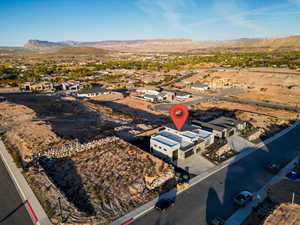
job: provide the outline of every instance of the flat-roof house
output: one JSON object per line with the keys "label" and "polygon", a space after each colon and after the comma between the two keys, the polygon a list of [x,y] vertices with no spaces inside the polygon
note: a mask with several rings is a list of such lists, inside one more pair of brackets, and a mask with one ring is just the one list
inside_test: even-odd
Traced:
{"label": "flat-roof house", "polygon": [[175,93],[173,92],[166,91],[162,91],[157,97],[158,97],[158,100],[165,101],[163,100],[169,101],[173,101],[175,97]]}
{"label": "flat-roof house", "polygon": [[176,93],[176,98],[183,99],[190,98],[193,96],[189,93],[179,91],[177,92]]}
{"label": "flat-roof house", "polygon": [[110,94],[112,92],[102,89],[98,88],[94,88],[94,89],[85,90],[81,90],[76,93],[77,97],[94,97],[104,95]]}
{"label": "flat-roof house", "polygon": [[159,93],[159,88],[150,86],[148,87],[141,87],[136,90],[138,92],[139,92],[150,95],[158,95]]}
{"label": "flat-roof house", "polygon": [[209,89],[210,88],[206,85],[200,84],[194,84],[196,85],[192,85],[191,88],[192,89],[199,91],[204,91]]}
{"label": "flat-roof house", "polygon": [[205,141],[205,145],[206,147],[214,143],[214,137],[213,133],[202,129],[199,127],[196,128],[198,129],[194,129],[193,132],[198,134],[196,135]]}
{"label": "flat-roof house", "polygon": [[196,125],[208,131],[213,132],[214,135],[218,137],[223,138],[231,136],[241,130],[245,129],[246,127],[246,122],[237,120],[232,118],[222,116],[216,119],[209,121],[210,122],[205,122],[197,120],[192,120],[192,124]]}
{"label": "flat-roof house", "polygon": [[53,84],[50,82],[25,82],[20,88],[21,90],[32,91],[49,91],[53,89]]}
{"label": "flat-roof house", "polygon": [[168,158],[172,160],[183,159],[187,158],[190,156],[198,153],[206,147],[214,142],[214,137],[212,133],[205,131],[201,131],[201,129],[190,130],[184,131],[178,131],[172,128],[166,127],[165,129],[151,136],[150,143],[151,151],[156,155],[162,158]]}
{"label": "flat-roof house", "polygon": [[149,101],[154,102],[157,100],[158,96],[156,95],[145,94],[143,97],[145,99]]}
{"label": "flat-roof house", "polygon": [[207,131],[211,132],[217,137],[223,138],[224,136],[224,135],[226,128],[218,126],[216,126],[216,125],[201,121],[197,120],[193,120],[190,122],[194,125],[196,125]]}

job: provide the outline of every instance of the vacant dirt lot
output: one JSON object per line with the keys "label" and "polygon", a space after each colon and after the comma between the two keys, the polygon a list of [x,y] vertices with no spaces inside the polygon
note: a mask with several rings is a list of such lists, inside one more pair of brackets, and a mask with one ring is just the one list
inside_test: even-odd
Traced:
{"label": "vacant dirt lot", "polygon": [[8,102],[2,102],[0,105],[0,123],[1,127],[7,131],[4,136],[7,141],[16,149],[23,158],[29,157],[33,154],[45,150],[51,146],[63,144],[63,143],[67,142],[52,131],[52,126],[45,121],[38,119],[35,111],[30,108],[23,105],[16,104]]}
{"label": "vacant dirt lot", "polygon": [[201,120],[208,120],[222,115],[227,116],[232,116],[238,119],[249,122],[252,125],[262,131],[260,133],[268,133],[272,134],[276,133],[281,130],[283,126],[290,125],[289,120],[296,120],[300,119],[300,113],[291,112],[282,110],[276,110],[268,108],[257,106],[252,106],[243,104],[221,101],[212,102],[200,104],[194,107],[194,111],[193,116]]}
{"label": "vacant dirt lot", "polygon": [[[33,163],[24,174],[40,199],[49,216],[53,219],[53,223],[59,223],[59,214],[58,197],[61,197],[64,219],[72,224],[86,223],[91,224],[106,224],[110,221],[124,214],[135,207],[148,201],[158,194],[160,186],[167,180],[173,177],[173,171],[169,165],[120,139],[112,139],[113,141],[76,154],[71,157],[63,156],[56,158],[47,158],[48,156],[43,156]],[[3,137],[12,150],[18,152],[23,159],[32,160],[32,155],[52,149],[62,150],[66,146],[76,142],[89,144],[93,140],[101,140],[106,137],[133,131],[142,131],[150,127],[143,123],[148,120],[145,116],[159,120],[159,116],[154,114],[133,108],[118,102],[112,102],[108,104],[104,101],[93,99],[82,101],[69,97],[65,98],[49,96],[25,94],[27,95],[6,95],[8,102],[0,102],[0,126],[6,131]]]}
{"label": "vacant dirt lot", "polygon": [[[287,179],[284,179],[279,182],[269,187],[268,194],[268,198],[258,207],[254,211],[251,215],[243,224],[244,225],[300,225],[300,197],[299,192],[300,182]],[[292,198],[292,193],[294,193],[294,205],[291,204]]]}
{"label": "vacant dirt lot", "polygon": [[265,223],[264,221],[263,225],[300,225],[300,206],[298,205],[285,204],[281,204],[278,208],[276,208],[274,212],[269,216],[267,217]]}
{"label": "vacant dirt lot", "polygon": [[76,140],[81,142],[85,142],[93,139],[108,136],[114,131],[109,129],[112,125],[112,121],[107,121],[98,113],[91,110],[78,101],[72,98],[64,98],[49,96],[27,94],[25,95],[12,95],[5,95],[8,101],[0,103],[0,126],[6,130],[5,137],[10,144],[18,150],[23,158],[39,151],[43,151],[47,148]]}
{"label": "vacant dirt lot", "polygon": [[223,78],[231,80],[233,85],[247,89],[250,93],[238,94],[232,96],[254,100],[266,101],[274,103],[279,103],[286,104],[294,106],[300,106],[300,74],[293,70],[285,69],[263,68],[254,68],[252,69],[244,69],[239,71],[233,72],[225,71],[227,72],[215,72],[210,74],[204,81],[209,84],[214,79],[219,79]]}
{"label": "vacant dirt lot", "polygon": [[92,100],[88,101],[89,104],[91,103],[95,105],[89,105],[90,108],[91,107],[98,107],[97,110],[104,110],[112,116],[116,118],[123,118],[130,119],[136,121],[148,121],[154,124],[156,123],[160,124],[162,120],[162,116],[160,113],[152,111],[148,108],[152,105],[152,103],[132,97],[127,97],[122,99],[114,101],[110,101],[108,102]]}
{"label": "vacant dirt lot", "polygon": [[300,107],[300,95],[296,95],[286,94],[275,93],[275,91],[252,91],[254,92],[250,92],[241,94],[233,95],[234,96],[240,98],[254,100],[262,101],[266,102],[277,103],[287,105]]}
{"label": "vacant dirt lot", "polygon": [[[172,167],[160,160],[121,140],[115,140],[110,142],[77,154],[71,157],[67,157],[54,159],[41,158],[40,163],[43,173],[28,172],[27,176],[42,202],[45,204],[53,218],[54,223],[58,219],[60,214],[57,199],[61,195],[65,197],[62,202],[63,215],[68,223],[75,224],[83,222],[88,223],[94,220],[94,224],[106,224],[131,210],[155,197],[159,192],[159,188],[164,182],[173,177],[173,171]],[[48,178],[52,181],[49,183]]]}

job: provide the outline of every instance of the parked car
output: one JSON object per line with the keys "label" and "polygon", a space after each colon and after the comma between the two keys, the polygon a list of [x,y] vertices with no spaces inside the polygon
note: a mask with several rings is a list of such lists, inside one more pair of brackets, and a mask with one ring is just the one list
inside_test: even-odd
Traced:
{"label": "parked car", "polygon": [[238,193],[233,199],[235,204],[237,204],[239,206],[245,206],[245,205],[253,200],[253,194],[251,192],[247,191],[242,191]]}
{"label": "parked car", "polygon": [[175,202],[173,201],[175,200],[169,199],[160,199],[162,200],[158,200],[155,205],[155,209],[159,210],[160,211],[164,211],[168,209],[169,207],[173,206]]}
{"label": "parked car", "polygon": [[280,170],[282,168],[281,164],[271,163],[270,163],[266,165],[265,168],[266,170],[273,174],[277,174]]}
{"label": "parked car", "polygon": [[210,223],[210,225],[225,225],[225,220],[220,217],[219,218],[218,216],[214,218]]}

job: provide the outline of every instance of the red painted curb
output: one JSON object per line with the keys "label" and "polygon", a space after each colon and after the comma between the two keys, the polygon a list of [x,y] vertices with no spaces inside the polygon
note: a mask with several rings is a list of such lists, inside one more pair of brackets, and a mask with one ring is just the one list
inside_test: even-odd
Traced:
{"label": "red painted curb", "polygon": [[119,225],[124,225],[128,224],[133,221],[133,218],[130,218],[121,224]]}
{"label": "red painted curb", "polygon": [[33,219],[34,223],[37,223],[38,222],[38,218],[31,206],[28,200],[26,200],[25,205],[27,209],[30,213]]}

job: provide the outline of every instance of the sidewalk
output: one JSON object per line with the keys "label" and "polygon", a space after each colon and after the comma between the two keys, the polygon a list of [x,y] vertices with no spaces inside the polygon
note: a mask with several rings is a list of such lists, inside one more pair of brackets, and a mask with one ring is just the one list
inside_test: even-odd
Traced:
{"label": "sidewalk", "polygon": [[38,200],[27,182],[24,177],[21,173],[20,169],[17,168],[11,156],[7,151],[6,148],[3,143],[1,139],[0,141],[0,155],[3,162],[9,174],[16,186],[22,200],[26,202],[26,207],[32,219],[35,224],[46,225],[52,225],[52,224]]}
{"label": "sidewalk", "polygon": [[226,222],[225,225],[239,225],[241,224],[251,215],[253,207],[255,207],[267,197],[267,190],[269,186],[279,182],[281,180],[285,177],[287,173],[291,171],[294,167],[296,165],[294,164],[299,162],[298,158],[297,158],[292,161],[285,167],[276,175],[265,185],[258,191],[254,197],[254,200],[243,208],[239,208]]}

